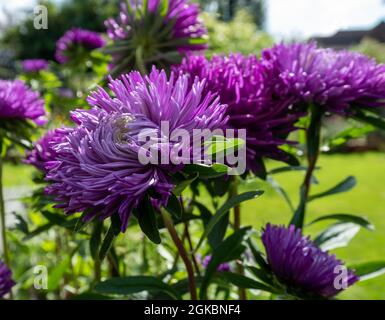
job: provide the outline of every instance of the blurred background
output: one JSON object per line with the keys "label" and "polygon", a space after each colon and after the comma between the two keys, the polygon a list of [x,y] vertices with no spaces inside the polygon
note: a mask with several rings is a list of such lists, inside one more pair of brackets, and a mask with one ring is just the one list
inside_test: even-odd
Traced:
{"label": "blurred background", "polygon": [[[315,40],[322,46],[363,52],[380,62],[385,62],[385,1],[380,0],[199,0],[204,12],[202,16],[210,33],[210,49],[208,54],[238,52],[245,54],[260,54],[261,50],[280,41],[304,41]],[[375,224],[377,230],[369,235],[364,231],[354,239],[349,247],[335,250],[337,255],[351,264],[366,260],[383,260],[385,256],[385,138],[382,132],[371,132],[368,137],[353,139],[346,144],[336,142],[333,148],[325,148],[326,153],[321,159],[321,166],[328,170],[320,170],[318,177],[320,184],[314,191],[318,192],[352,174],[357,177],[358,185],[354,190],[340,197],[323,200],[311,206],[310,219],[321,214],[348,212],[362,214]],[[0,78],[13,78],[17,77],[20,60],[31,58],[54,60],[55,43],[67,29],[75,26],[102,32],[104,19],[117,15],[120,0],[55,0],[47,1],[25,0],[0,0]],[[245,184],[243,189],[265,188],[268,192],[260,199],[246,204],[244,209],[245,221],[258,229],[267,222],[283,223],[290,218],[290,210],[271,186],[259,181],[254,184]],[[19,212],[24,210],[21,197],[28,194],[33,187],[32,174],[34,169],[21,164],[21,159],[12,159],[6,164],[4,180],[8,212]],[[385,276],[356,285],[341,297],[359,299],[385,299]],[[48,7],[48,30],[37,30],[33,28],[34,6],[40,3]],[[287,189],[290,194],[296,194],[302,177],[288,174],[278,178],[279,183]],[[326,136],[337,136],[348,125],[338,118],[332,118],[325,124]],[[44,254],[48,247],[39,247],[34,254]],[[310,233],[318,231],[309,227]],[[361,135],[358,129],[357,136]]]}

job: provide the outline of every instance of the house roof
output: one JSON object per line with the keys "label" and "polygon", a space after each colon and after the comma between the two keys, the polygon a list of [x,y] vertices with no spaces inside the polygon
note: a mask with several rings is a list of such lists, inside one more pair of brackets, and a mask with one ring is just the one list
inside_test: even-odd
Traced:
{"label": "house roof", "polygon": [[346,47],[360,43],[366,37],[374,39],[380,42],[385,42],[385,22],[382,22],[372,29],[368,30],[349,30],[339,31],[332,36],[328,37],[316,37],[312,39],[316,41],[322,46],[335,47]]}

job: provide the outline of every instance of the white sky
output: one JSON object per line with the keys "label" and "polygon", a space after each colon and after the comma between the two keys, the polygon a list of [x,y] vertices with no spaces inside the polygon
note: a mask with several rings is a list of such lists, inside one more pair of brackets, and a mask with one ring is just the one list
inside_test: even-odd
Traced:
{"label": "white sky", "polygon": [[293,37],[307,37],[315,35],[329,35],[341,29],[345,29],[370,28],[385,18],[385,2],[382,0],[267,0],[268,9],[267,12],[267,30],[275,36],[288,38]]}
{"label": "white sky", "polygon": [[[267,30],[278,38],[304,38],[315,35],[329,35],[341,29],[354,28],[370,28],[385,18],[385,1],[381,0],[266,0],[268,8],[267,13]],[[36,1],[34,0],[0,0],[0,21],[4,18],[1,12],[3,7],[10,11],[16,15],[23,8],[31,7]]]}

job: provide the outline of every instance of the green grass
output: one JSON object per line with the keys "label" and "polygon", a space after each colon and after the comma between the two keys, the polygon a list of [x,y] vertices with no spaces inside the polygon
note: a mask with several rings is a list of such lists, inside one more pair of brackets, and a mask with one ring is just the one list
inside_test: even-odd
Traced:
{"label": "green grass", "polygon": [[33,186],[32,176],[34,171],[34,167],[27,165],[20,165],[8,164],[8,163],[4,165],[3,172],[3,183],[5,187],[28,186]]}
{"label": "green grass", "polygon": [[[337,249],[333,251],[337,256],[350,264],[374,260],[385,260],[385,154],[368,153],[364,154],[323,156],[319,164],[321,168],[316,175],[319,181],[319,185],[313,187],[312,194],[329,189],[351,174],[356,177],[358,182],[357,186],[349,192],[316,200],[309,205],[307,220],[311,220],[321,215],[336,213],[352,213],[364,215],[377,227],[374,232],[363,230],[354,238],[348,247]],[[291,217],[290,209],[278,194],[270,187],[263,184],[254,183],[242,187],[246,190],[260,187],[266,191],[264,196],[244,204],[242,208],[243,224],[252,225],[256,228],[260,228],[268,222],[287,224]],[[341,298],[354,299],[385,299],[385,274],[383,276],[360,283],[352,287],[339,297]],[[294,172],[277,175],[276,179],[285,188],[296,204],[298,200],[298,189],[303,177],[301,173]],[[328,224],[324,224],[309,228],[305,231],[313,235]]]}
{"label": "green grass", "polygon": [[[358,181],[358,185],[350,192],[317,200],[309,206],[308,220],[322,215],[334,213],[353,213],[365,215],[377,228],[374,232],[363,230],[356,236],[347,248],[341,248],[334,251],[338,257],[350,264],[373,260],[385,260],[385,155],[377,153],[369,153],[365,154],[323,156],[319,164],[321,168],[316,174],[320,184],[311,191],[315,193],[328,189],[350,175],[354,175]],[[286,224],[291,218],[290,210],[282,198],[267,184],[259,182],[253,182],[242,186],[242,191],[248,190],[261,189],[266,191],[262,197],[246,203],[242,205],[242,224],[251,225],[259,229],[268,222]],[[342,294],[339,298],[350,299],[385,299],[385,274],[383,276],[357,284]],[[5,165],[4,178],[5,186],[32,185],[31,177],[33,169],[26,166],[19,166]],[[277,181],[285,188],[296,204],[298,200],[298,189],[303,177],[303,173],[297,172],[280,174],[276,176]],[[305,230],[305,232],[313,235],[328,224],[323,223]],[[272,163],[268,166],[275,167],[278,163]]]}

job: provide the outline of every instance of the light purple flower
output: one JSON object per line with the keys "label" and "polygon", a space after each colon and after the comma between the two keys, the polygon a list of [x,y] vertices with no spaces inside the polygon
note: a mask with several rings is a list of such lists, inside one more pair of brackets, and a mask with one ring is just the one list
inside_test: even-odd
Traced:
{"label": "light purple flower", "polygon": [[376,107],[385,105],[385,65],[377,64],[375,60],[361,54],[343,50],[339,51],[328,49],[318,48],[315,43],[296,44],[279,44],[263,52],[262,62],[269,71],[271,81],[275,94],[282,99],[294,97],[298,103],[312,103],[325,107],[326,111],[334,112],[342,115],[348,114],[352,106],[363,107]]}
{"label": "light purple flower", "polygon": [[58,129],[49,131],[39,140],[35,143],[33,150],[28,153],[25,162],[36,167],[38,169],[45,172],[46,163],[56,160],[57,152],[51,148],[52,144],[58,144],[64,141],[66,135],[69,131],[69,129],[62,128],[64,129]]}
{"label": "light purple flower", "polygon": [[[336,277],[341,274],[340,270],[344,265],[343,261],[337,260],[335,256],[323,251],[318,247],[307,237],[303,236],[300,229],[296,229],[293,225],[288,228],[281,226],[276,226],[268,224],[263,231],[262,239],[266,252],[268,263],[271,269],[281,284],[287,287],[289,294],[293,294],[301,297],[305,296],[330,298],[340,293],[343,289],[334,285]],[[350,286],[359,280],[353,271],[347,269],[347,276],[343,280],[347,286]]]}
{"label": "light purple flower", "polygon": [[[126,72],[131,69],[138,67],[138,64],[143,64],[149,69],[153,64],[159,67],[165,67],[181,59],[185,52],[200,51],[207,49],[207,30],[199,18],[199,8],[197,4],[192,3],[188,0],[151,0],[147,1],[137,0],[130,0],[126,3],[122,2],[120,16],[116,19],[110,18],[105,22],[108,36],[115,42],[112,48],[113,56],[112,65],[121,72]],[[144,61],[138,61],[139,58]],[[147,7],[143,4],[146,3]]]}
{"label": "light purple flower", "polygon": [[35,73],[44,70],[48,69],[48,61],[43,59],[29,59],[22,61],[22,67],[24,72],[27,73]]}
{"label": "light purple flower", "polygon": [[[57,153],[56,160],[48,163],[47,180],[52,183],[47,189],[48,193],[54,195],[59,208],[64,208],[68,214],[86,211],[86,220],[95,217],[103,219],[119,213],[122,224],[122,231],[126,230],[132,210],[135,209],[150,189],[159,195],[159,203],[165,205],[174,186],[169,175],[180,168],[169,164],[142,164],[137,156],[145,143],[138,138],[145,131],[163,142],[164,134],[161,130],[161,121],[167,121],[171,130],[184,129],[191,133],[193,129],[215,129],[223,126],[226,120],[224,116],[225,108],[211,95],[202,95],[204,83],[197,82],[190,88],[187,77],[175,78],[173,74],[168,79],[165,72],[154,69],[149,76],[142,76],[136,71],[115,80],[111,80],[109,87],[114,96],[110,96],[102,87],[92,93],[88,100],[93,109],[89,110],[79,110],[72,113],[72,118],[78,126],[67,134],[65,141],[52,147]],[[160,144],[160,147],[171,148],[172,144]]]}
{"label": "light purple flower", "polygon": [[33,120],[36,124],[41,125],[46,124],[46,114],[44,108],[44,102],[40,97],[38,92],[33,91],[26,86],[25,83],[19,80],[12,81],[0,80],[0,120],[13,119],[19,119],[23,120],[28,119]]}
{"label": "light purple flower", "polygon": [[15,283],[12,279],[12,273],[10,269],[0,260],[0,298],[3,298],[6,294],[10,293],[12,288],[15,284]]}
{"label": "light purple flower", "polygon": [[106,43],[102,36],[98,33],[91,31],[78,28],[73,28],[65,33],[61,38],[57,41],[56,46],[55,58],[59,63],[64,64],[74,59],[78,58],[77,55],[85,52],[82,51],[91,51],[103,47]]}
{"label": "light purple flower", "polygon": [[[230,272],[231,270],[230,264],[228,263],[222,263],[224,264],[220,264],[217,268],[217,271],[220,272]],[[212,256],[211,255],[207,255],[203,260],[202,263],[201,261],[203,267],[206,268],[209,264],[212,258]]]}
{"label": "light purple flower", "polygon": [[190,76],[190,81],[194,81],[195,77],[206,80],[206,92],[215,92],[219,94],[221,103],[228,105],[227,113],[229,117],[228,127],[236,129],[247,129],[247,152],[248,168],[256,172],[259,170],[259,158],[267,157],[283,161],[289,161],[288,155],[278,147],[284,144],[290,143],[287,139],[288,134],[297,129],[294,124],[302,114],[291,110],[292,99],[288,99],[276,102],[273,97],[269,80],[265,69],[259,62],[256,56],[252,55],[246,57],[240,54],[232,54],[228,56],[215,56],[210,60],[202,56],[190,55],[184,59],[181,65],[173,67],[175,71],[184,73]]}

